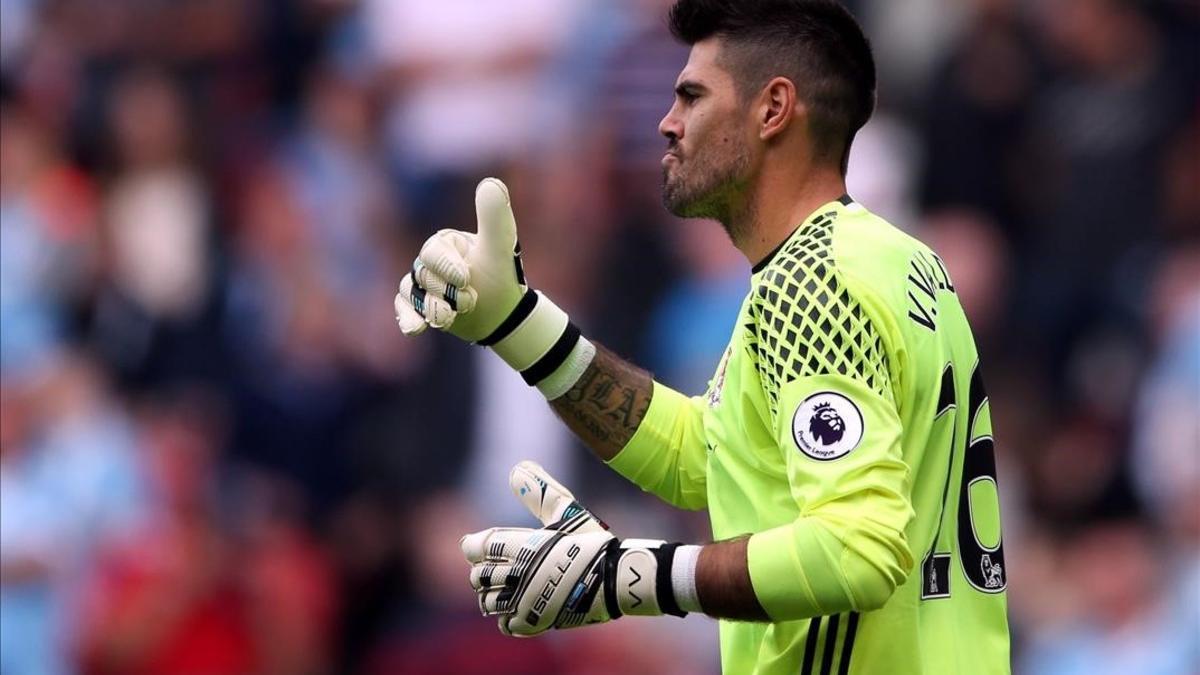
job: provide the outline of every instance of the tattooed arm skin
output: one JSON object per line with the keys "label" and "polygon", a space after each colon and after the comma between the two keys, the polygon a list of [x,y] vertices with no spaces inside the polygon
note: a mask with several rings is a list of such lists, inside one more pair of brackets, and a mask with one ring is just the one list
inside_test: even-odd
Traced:
{"label": "tattooed arm skin", "polygon": [[648,410],[653,390],[652,378],[649,373],[622,359],[602,346],[597,345],[597,352],[592,362],[576,384],[564,395],[551,402],[552,407],[568,426],[598,457],[607,462],[617,455],[633,436]]}
{"label": "tattooed arm skin", "polygon": [[[598,345],[596,356],[581,378],[569,392],[551,402],[552,407],[568,426],[598,457],[607,462],[617,455],[633,436],[648,410],[653,390],[652,375]],[[704,545],[696,569],[697,591],[705,613],[711,616],[752,621],[765,621],[769,619],[758,601],[751,584],[747,559],[747,537]]]}

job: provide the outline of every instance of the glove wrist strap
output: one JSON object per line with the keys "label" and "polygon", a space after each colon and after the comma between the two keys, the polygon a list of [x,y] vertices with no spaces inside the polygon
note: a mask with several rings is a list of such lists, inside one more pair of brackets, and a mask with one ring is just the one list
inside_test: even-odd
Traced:
{"label": "glove wrist strap", "polygon": [[583,337],[564,311],[539,292],[528,290],[510,315],[492,334],[477,342],[483,346],[490,346],[506,363],[519,372],[529,385],[538,387],[547,398],[552,400],[563,395],[578,381],[595,356],[595,346]]}
{"label": "glove wrist strap", "polygon": [[528,288],[512,311],[493,332],[476,342],[479,346],[491,347],[512,334],[532,313],[539,301],[539,294],[532,289]]}
{"label": "glove wrist strap", "polygon": [[605,601],[610,618],[617,618],[625,614],[651,616],[667,614],[683,617],[688,613],[679,606],[673,586],[673,571],[676,552],[681,546],[677,543],[668,543],[658,540],[627,539],[607,551],[605,563]]}
{"label": "glove wrist strap", "polygon": [[687,612],[678,604],[676,595],[673,587],[674,563],[677,550],[682,546],[678,543],[670,543],[653,550],[658,563],[656,571],[655,590],[659,606],[663,613],[680,617],[686,616]]}

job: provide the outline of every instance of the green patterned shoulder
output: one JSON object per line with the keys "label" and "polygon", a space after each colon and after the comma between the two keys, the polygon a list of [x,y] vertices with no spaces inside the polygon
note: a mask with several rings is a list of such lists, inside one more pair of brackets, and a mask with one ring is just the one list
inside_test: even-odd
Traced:
{"label": "green patterned shoulder", "polygon": [[777,414],[779,391],[784,384],[805,376],[836,374],[858,379],[885,398],[892,398],[887,353],[882,340],[858,301],[853,297],[840,277],[832,254],[833,234],[839,212],[830,211],[818,215],[800,228],[775,255],[759,277],[752,294],[745,330],[746,346],[755,361],[773,416]]}

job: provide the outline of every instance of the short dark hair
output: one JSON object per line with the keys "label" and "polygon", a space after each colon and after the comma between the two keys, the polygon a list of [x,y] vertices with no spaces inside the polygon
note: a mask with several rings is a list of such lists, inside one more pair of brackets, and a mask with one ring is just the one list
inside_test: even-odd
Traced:
{"label": "short dark hair", "polygon": [[760,90],[772,77],[781,76],[791,79],[809,110],[810,130],[814,140],[814,154],[819,158],[837,159],[844,174],[851,144],[857,131],[868,121],[875,107],[876,71],[870,45],[857,21],[844,6],[833,0],[677,0],[668,14],[671,33],[688,46],[715,35],[725,41],[722,58],[735,77],[740,94],[745,97]]}

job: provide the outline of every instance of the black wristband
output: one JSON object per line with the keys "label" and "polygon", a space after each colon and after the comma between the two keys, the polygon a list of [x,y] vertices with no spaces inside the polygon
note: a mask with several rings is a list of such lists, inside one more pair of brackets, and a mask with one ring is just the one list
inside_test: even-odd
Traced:
{"label": "black wristband", "polygon": [[665,614],[681,617],[687,616],[687,612],[680,608],[675,597],[672,579],[672,570],[675,551],[681,545],[678,543],[667,543],[653,550],[657,563],[656,582],[656,594],[659,606]]}
{"label": "black wristband", "polygon": [[532,365],[519,373],[528,385],[534,386],[549,376],[560,366],[565,362],[581,337],[581,329],[569,322],[564,331],[547,352]]}

